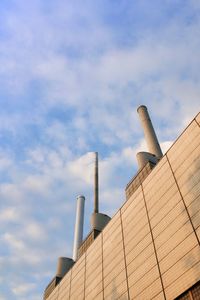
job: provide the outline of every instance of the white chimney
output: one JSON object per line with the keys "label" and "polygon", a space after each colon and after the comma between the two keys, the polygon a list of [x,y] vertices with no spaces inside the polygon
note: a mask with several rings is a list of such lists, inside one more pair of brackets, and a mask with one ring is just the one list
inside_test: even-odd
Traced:
{"label": "white chimney", "polygon": [[156,135],[146,106],[142,105],[138,107],[137,111],[139,115],[142,125],[145,137],[146,142],[150,153],[154,155],[155,155],[158,160],[163,156],[162,151],[161,149]]}
{"label": "white chimney", "polygon": [[78,256],[78,250],[82,242],[83,236],[84,215],[84,210],[85,198],[84,196],[78,196],[77,199],[77,203],[76,218],[74,235],[74,239],[73,256],[73,260],[76,261]]}

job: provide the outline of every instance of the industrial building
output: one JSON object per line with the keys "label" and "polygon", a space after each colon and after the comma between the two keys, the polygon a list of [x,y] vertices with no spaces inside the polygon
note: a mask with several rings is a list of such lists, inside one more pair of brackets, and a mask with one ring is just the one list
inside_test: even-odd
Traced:
{"label": "industrial building", "polygon": [[122,206],[112,218],[105,216],[103,226],[100,219],[101,228],[97,228],[99,215],[98,204],[93,214],[93,224],[92,229],[87,238],[79,243],[78,253],[74,259],[61,258],[56,275],[45,290],[44,299],[49,300],[127,300],[131,299],[142,300],[169,300],[173,299],[192,300],[200,300],[200,113],[195,117],[174,143],[164,156],[163,156],[147,111],[146,106],[140,106],[138,110],[150,152],[141,152],[137,155],[139,167],[138,173],[134,177],[126,186],[126,200]]}

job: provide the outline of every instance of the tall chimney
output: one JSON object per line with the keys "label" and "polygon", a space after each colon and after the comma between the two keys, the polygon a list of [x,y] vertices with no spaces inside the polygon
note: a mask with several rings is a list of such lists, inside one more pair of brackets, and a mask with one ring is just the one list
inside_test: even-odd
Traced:
{"label": "tall chimney", "polygon": [[104,214],[100,213],[99,212],[99,191],[98,172],[98,152],[94,152],[95,156],[94,169],[94,210],[91,217],[91,224],[92,230],[95,230],[102,231],[103,229],[107,224],[110,220],[110,217]]}
{"label": "tall chimney", "polygon": [[138,107],[137,111],[139,115],[142,125],[145,137],[149,151],[149,152],[153,154],[159,159],[163,156],[162,151],[159,144],[157,137],[152,124],[150,117],[148,113],[147,107],[143,105],[142,105]]}
{"label": "tall chimney", "polygon": [[78,196],[77,199],[77,203],[76,218],[74,235],[74,239],[73,256],[73,260],[76,261],[78,256],[78,250],[80,245],[81,245],[83,237],[83,233],[84,215],[84,211],[85,197],[83,196]]}
{"label": "tall chimney", "polygon": [[98,152],[93,153],[95,154],[94,172],[94,213],[98,213],[99,211],[99,191],[98,174]]}

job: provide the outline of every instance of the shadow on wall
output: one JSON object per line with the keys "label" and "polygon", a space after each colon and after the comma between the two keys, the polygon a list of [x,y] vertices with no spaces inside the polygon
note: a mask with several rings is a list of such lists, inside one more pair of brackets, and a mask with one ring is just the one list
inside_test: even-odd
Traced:
{"label": "shadow on wall", "polygon": [[125,296],[119,294],[117,288],[117,286],[114,279],[112,282],[112,292],[109,299],[112,300],[118,300],[116,299],[124,300],[128,300],[128,296],[127,295],[123,295]]}

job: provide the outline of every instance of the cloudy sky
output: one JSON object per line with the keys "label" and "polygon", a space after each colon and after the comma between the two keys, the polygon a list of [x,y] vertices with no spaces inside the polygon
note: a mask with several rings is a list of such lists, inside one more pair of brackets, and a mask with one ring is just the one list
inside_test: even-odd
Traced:
{"label": "cloudy sky", "polygon": [[86,197],[86,211],[85,236],[89,230],[89,218],[92,211],[93,184],[92,180],[93,158],[91,151],[98,151],[100,158],[100,210],[112,216],[125,199],[124,187],[137,170],[135,155],[138,150],[146,150],[143,134],[136,111],[139,104],[147,105],[164,152],[200,109],[200,4],[199,0],[73,0],[0,0],[0,271],[0,300],[40,300],[44,289],[55,273],[58,256],[71,256],[76,202],[76,196],[83,193]]}

